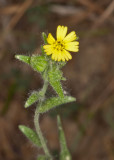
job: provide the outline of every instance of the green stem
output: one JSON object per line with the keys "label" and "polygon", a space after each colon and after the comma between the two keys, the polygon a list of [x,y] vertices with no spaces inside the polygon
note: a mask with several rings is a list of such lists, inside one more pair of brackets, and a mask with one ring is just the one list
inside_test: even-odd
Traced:
{"label": "green stem", "polygon": [[[41,131],[39,123],[39,119],[40,113],[39,115],[38,108],[39,108],[37,105],[35,112],[34,119],[34,123],[37,134],[40,139],[42,146],[46,155],[49,159],[50,160],[52,160],[52,157],[49,151],[44,138]],[[42,89],[43,97],[44,97],[48,86],[48,82],[46,79],[44,82],[44,85]],[[42,103],[41,101],[39,105],[43,104]]]}
{"label": "green stem", "polygon": [[39,117],[40,115],[38,111],[38,107],[37,107],[35,112],[34,121],[35,126],[36,130],[37,133],[39,137],[43,148],[46,155],[49,159],[50,160],[52,160],[52,158],[51,154],[50,154],[48,149],[44,138],[41,131],[39,123]]}
{"label": "green stem", "polygon": [[44,97],[48,86],[48,81],[46,80],[45,79],[44,84],[42,90],[43,95]]}

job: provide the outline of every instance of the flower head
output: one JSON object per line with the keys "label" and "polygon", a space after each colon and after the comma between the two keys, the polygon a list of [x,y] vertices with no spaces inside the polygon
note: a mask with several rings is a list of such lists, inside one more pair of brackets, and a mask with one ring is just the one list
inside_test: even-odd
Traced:
{"label": "flower head", "polygon": [[66,35],[67,33],[68,28],[65,26],[60,26],[60,24],[57,28],[56,36],[57,40],[56,41],[50,32],[48,35],[47,40],[48,44],[43,46],[44,50],[45,51],[47,55],[51,55],[51,58],[56,61],[63,61],[72,59],[72,57],[70,53],[69,52],[69,51],[74,52],[78,52],[79,50],[79,42],[75,40],[77,39],[75,31],[70,32],[68,35]]}

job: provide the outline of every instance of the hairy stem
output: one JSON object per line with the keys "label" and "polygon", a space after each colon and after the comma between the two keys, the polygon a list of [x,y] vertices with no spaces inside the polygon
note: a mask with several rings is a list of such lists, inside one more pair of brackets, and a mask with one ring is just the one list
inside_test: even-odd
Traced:
{"label": "hairy stem", "polygon": [[[39,119],[40,113],[39,115],[38,108],[39,108],[37,105],[35,112],[34,119],[34,123],[37,134],[40,139],[42,146],[46,155],[49,159],[50,160],[52,160],[52,157],[49,151],[44,138],[41,131],[39,123]],[[48,82],[46,79],[44,82],[44,85],[42,89],[43,96],[43,100],[48,86]],[[42,103],[41,101],[39,105],[43,104]]]}
{"label": "hairy stem", "polygon": [[40,114],[38,112],[38,107],[37,107],[35,112],[34,121],[35,126],[36,130],[37,133],[39,137],[43,148],[46,155],[49,159],[50,160],[52,160],[52,156],[50,154],[48,149],[44,138],[41,131],[39,123],[39,118]]}

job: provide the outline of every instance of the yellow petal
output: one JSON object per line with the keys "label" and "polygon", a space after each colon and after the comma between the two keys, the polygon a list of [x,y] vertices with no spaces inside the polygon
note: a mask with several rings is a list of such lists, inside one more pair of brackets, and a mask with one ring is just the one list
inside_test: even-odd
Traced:
{"label": "yellow petal", "polygon": [[52,59],[56,61],[56,54],[53,53],[51,57]]}
{"label": "yellow petal", "polygon": [[60,61],[61,59],[61,51],[59,51],[55,49],[53,53],[54,53],[54,57],[55,61]]}
{"label": "yellow petal", "polygon": [[62,55],[61,51],[59,51],[58,54],[58,61],[61,61]]}
{"label": "yellow petal", "polygon": [[65,61],[65,57],[63,55],[61,58],[62,61]]}
{"label": "yellow petal", "polygon": [[65,43],[65,49],[69,51],[76,52],[80,51],[79,50],[79,42],[75,41],[76,42],[71,42]]}
{"label": "yellow petal", "polygon": [[64,50],[63,51],[67,61],[70,59],[72,59],[72,57],[70,53],[68,51]]}
{"label": "yellow petal", "polygon": [[65,60],[67,60],[68,62],[69,59],[65,52],[63,52],[63,53]]}
{"label": "yellow petal", "polygon": [[70,32],[66,37],[65,37],[63,41],[66,43],[67,42],[71,42],[75,40],[76,40],[76,35],[75,31]]}
{"label": "yellow petal", "polygon": [[53,53],[50,51],[45,51],[47,55],[51,55]]}
{"label": "yellow petal", "polygon": [[45,52],[46,52],[47,55],[51,55],[52,53],[52,46],[50,45],[44,45],[43,47]]}
{"label": "yellow petal", "polygon": [[67,60],[67,57],[63,49],[61,52],[61,60],[63,61]]}
{"label": "yellow petal", "polygon": [[51,49],[52,46],[50,45],[44,45],[43,48],[46,49]]}
{"label": "yellow petal", "polygon": [[58,41],[59,41],[63,40],[67,33],[68,28],[65,26],[60,26],[60,24],[57,28],[56,36]]}
{"label": "yellow petal", "polygon": [[49,44],[53,44],[55,41],[55,40],[51,33],[49,33],[48,36],[47,41]]}

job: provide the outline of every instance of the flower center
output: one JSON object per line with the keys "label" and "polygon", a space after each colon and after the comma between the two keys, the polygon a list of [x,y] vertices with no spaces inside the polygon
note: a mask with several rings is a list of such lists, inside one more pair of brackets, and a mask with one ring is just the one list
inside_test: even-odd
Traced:
{"label": "flower center", "polygon": [[62,51],[64,48],[64,42],[62,41],[57,41],[53,44],[53,48],[59,51]]}

